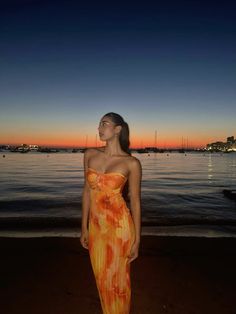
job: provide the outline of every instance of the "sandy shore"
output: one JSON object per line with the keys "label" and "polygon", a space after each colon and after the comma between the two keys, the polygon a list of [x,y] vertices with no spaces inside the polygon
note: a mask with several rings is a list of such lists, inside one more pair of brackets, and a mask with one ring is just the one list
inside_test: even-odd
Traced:
{"label": "sandy shore", "polygon": [[[149,236],[142,236],[139,257],[131,263],[132,304],[131,314],[158,314],[162,313],[181,314],[230,314],[235,312],[236,270],[236,238],[197,238]],[[88,251],[81,246],[78,238],[0,238],[1,257],[0,264],[0,312],[4,314],[87,314],[102,313],[95,282],[90,264]]]}

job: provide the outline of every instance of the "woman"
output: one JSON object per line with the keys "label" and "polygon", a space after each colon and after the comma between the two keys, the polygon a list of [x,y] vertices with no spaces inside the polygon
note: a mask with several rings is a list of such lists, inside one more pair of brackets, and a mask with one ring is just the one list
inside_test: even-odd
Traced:
{"label": "woman", "polygon": [[[131,298],[130,263],[138,257],[141,231],[141,218],[140,197],[142,169],[139,160],[131,155],[129,148],[129,129],[128,125],[118,113],[109,112],[102,117],[98,127],[100,139],[106,142],[106,146],[98,148],[87,148],[84,154],[84,172],[85,180],[82,203],[82,214],[81,235],[80,240],[83,247],[89,250],[90,259],[95,277],[102,308],[104,314],[130,314]],[[130,211],[125,201],[127,197],[127,189],[124,187],[129,187]]]}

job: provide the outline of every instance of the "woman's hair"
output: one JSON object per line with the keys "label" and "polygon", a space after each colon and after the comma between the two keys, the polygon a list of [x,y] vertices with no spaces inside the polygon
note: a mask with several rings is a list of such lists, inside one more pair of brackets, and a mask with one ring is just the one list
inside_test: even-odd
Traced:
{"label": "woman's hair", "polygon": [[[106,114],[102,117],[109,117],[115,125],[121,125],[122,127],[119,137],[119,142],[122,149],[124,151],[130,155],[131,157],[131,152],[129,148],[130,144],[129,135],[129,127],[126,121],[125,122],[122,116],[118,114],[113,112],[110,112]],[[124,199],[127,201],[129,201],[128,192],[129,192],[128,187],[128,180],[126,180],[126,182],[122,192],[123,194]]]}
{"label": "woman's hair", "polygon": [[121,125],[122,127],[119,137],[120,147],[121,145],[122,150],[131,155],[131,152],[129,148],[130,144],[129,137],[129,127],[127,123],[124,120],[122,116],[118,114],[113,112],[110,112],[106,114],[105,113],[104,117],[106,116],[110,118],[112,118],[111,119],[115,125]]}

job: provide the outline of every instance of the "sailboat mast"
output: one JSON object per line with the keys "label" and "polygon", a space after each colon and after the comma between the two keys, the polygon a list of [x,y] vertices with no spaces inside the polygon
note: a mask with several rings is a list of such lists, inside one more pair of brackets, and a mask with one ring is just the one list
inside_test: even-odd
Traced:
{"label": "sailboat mast", "polygon": [[155,140],[154,147],[156,151],[157,148],[157,130],[155,130]]}

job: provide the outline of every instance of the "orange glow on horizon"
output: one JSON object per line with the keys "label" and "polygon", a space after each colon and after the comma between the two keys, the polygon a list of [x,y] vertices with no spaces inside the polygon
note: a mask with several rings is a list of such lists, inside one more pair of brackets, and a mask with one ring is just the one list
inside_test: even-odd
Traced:
{"label": "orange glow on horizon", "polygon": [[[82,139],[79,136],[78,138],[75,136],[68,138],[68,136],[57,138],[59,137],[52,137],[42,138],[30,136],[28,137],[16,138],[15,136],[12,140],[0,139],[0,145],[16,145],[27,144],[27,145],[31,144],[46,147],[63,147],[67,148],[92,147],[99,147],[105,145],[105,141],[96,140],[95,137],[88,136],[86,141],[86,137]],[[157,137],[156,146],[154,140],[149,138],[144,138],[140,139],[136,138],[134,139],[130,139],[130,148],[137,148],[154,147],[167,149],[170,148],[203,148],[209,143],[213,142],[212,138],[189,139],[185,138],[181,138],[165,139],[158,139]]]}

